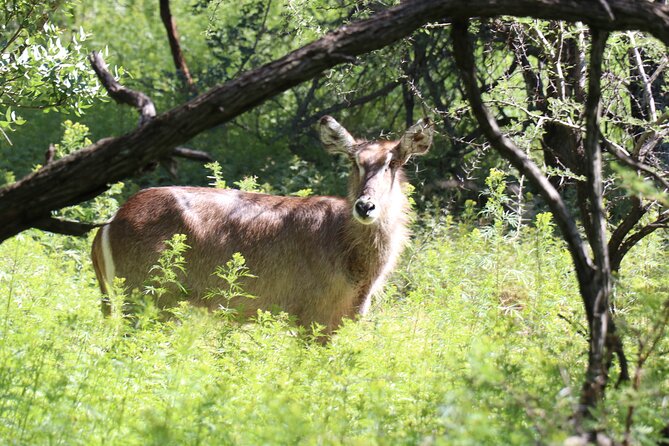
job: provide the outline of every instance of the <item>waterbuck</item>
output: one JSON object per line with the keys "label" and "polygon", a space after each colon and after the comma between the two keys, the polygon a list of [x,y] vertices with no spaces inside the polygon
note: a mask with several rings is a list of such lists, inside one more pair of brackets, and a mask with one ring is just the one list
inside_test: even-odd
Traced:
{"label": "waterbuck", "polygon": [[[402,167],[411,156],[425,154],[432,143],[433,129],[429,119],[420,121],[408,129],[399,141],[357,141],[331,116],[323,116],[318,125],[321,140],[328,152],[346,154],[352,163],[347,198],[327,196],[297,197],[276,196],[232,190],[195,187],[163,187],[146,189],[131,197],[119,210],[113,220],[98,232],[92,246],[93,265],[103,293],[107,293],[114,277],[124,277],[127,289],[141,287],[165,246],[164,242],[177,233],[186,234],[189,247],[185,253],[187,272],[182,278],[188,296],[163,296],[157,304],[161,307],[171,306],[180,298],[213,309],[228,306],[242,308],[245,315],[252,316],[259,310],[280,309],[294,316],[299,324],[309,326],[315,322],[324,326],[327,334],[338,328],[343,319],[366,313],[373,295],[394,265],[407,240],[408,201],[403,190],[404,175]],[[225,264],[235,252],[241,252],[254,278],[246,278],[242,285],[255,299],[244,297],[226,299],[207,296],[207,290],[221,287],[221,279],[213,274],[217,266]],[[103,312],[110,312],[108,300],[103,299]]]}

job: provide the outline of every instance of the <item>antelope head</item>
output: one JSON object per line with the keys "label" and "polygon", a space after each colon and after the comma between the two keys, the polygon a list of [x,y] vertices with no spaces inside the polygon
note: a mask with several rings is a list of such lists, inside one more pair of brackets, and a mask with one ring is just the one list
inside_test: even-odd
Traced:
{"label": "antelope head", "polygon": [[320,119],[319,130],[321,141],[329,152],[346,154],[354,165],[349,186],[349,197],[352,208],[352,215],[358,222],[367,225],[375,223],[393,203],[395,191],[401,192],[399,183],[402,177],[402,167],[412,155],[423,155],[429,150],[433,136],[433,122],[428,118],[420,120],[406,131],[399,141],[359,141],[352,137],[348,131],[330,116],[325,116]]}

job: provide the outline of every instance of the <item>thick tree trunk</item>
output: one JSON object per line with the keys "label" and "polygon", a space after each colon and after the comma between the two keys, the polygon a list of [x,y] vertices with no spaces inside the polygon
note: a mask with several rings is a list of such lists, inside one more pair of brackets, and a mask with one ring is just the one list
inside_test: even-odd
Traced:
{"label": "thick tree trunk", "polygon": [[584,146],[586,163],[588,201],[590,205],[590,213],[591,233],[589,238],[596,268],[589,285],[585,290],[581,290],[590,328],[590,342],[588,366],[581,396],[581,403],[577,416],[582,418],[590,416],[590,410],[596,406],[603,396],[608,378],[606,343],[610,320],[609,304],[611,291],[611,273],[606,232],[606,214],[603,201],[602,157],[599,145],[599,121],[601,90],[602,60],[608,33],[593,28],[592,33],[592,44],[588,82],[588,94],[585,107],[586,123],[586,137]]}

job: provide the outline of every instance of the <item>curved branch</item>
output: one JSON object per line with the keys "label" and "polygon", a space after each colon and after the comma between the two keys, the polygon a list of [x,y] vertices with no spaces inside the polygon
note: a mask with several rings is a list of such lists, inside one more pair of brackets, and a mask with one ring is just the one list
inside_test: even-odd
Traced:
{"label": "curved branch", "polygon": [[639,197],[633,196],[631,199],[631,208],[624,218],[611,234],[608,245],[612,273],[619,271],[623,256],[620,251],[620,247],[627,236],[641,219],[649,211],[649,206],[645,205]]}
{"label": "curved branch", "polygon": [[151,99],[144,93],[130,89],[120,84],[113,76],[110,72],[107,65],[100,52],[94,51],[89,56],[89,60],[96,74],[107,91],[110,97],[118,103],[134,106],[140,114],[140,120],[139,125],[141,126],[156,116],[156,109]]}
{"label": "curved branch", "polygon": [[640,241],[647,236],[658,229],[669,229],[669,209],[660,214],[660,216],[653,222],[640,228],[639,230],[628,237],[621,244],[618,252],[621,259],[625,256],[626,253]]}

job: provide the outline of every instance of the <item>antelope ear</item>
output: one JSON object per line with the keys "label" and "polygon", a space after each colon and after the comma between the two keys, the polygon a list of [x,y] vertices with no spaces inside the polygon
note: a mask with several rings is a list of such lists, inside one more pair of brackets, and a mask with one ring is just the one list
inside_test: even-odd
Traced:
{"label": "antelope ear", "polygon": [[428,117],[420,120],[408,129],[402,137],[397,148],[398,157],[402,164],[406,163],[411,155],[424,155],[429,149],[432,142],[434,131],[434,122]]}
{"label": "antelope ear", "polygon": [[318,129],[320,136],[320,138],[327,151],[334,153],[341,153],[352,154],[356,141],[345,128],[338,123],[333,117],[325,115],[319,120]]}

